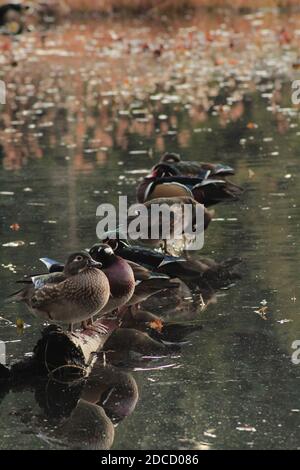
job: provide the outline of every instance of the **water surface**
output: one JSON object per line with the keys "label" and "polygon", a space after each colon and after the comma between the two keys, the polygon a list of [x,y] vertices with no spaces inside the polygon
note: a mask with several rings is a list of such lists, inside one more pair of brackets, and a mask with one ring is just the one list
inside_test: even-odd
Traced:
{"label": "water surface", "polygon": [[[241,202],[217,206],[214,220],[207,231],[203,254],[221,261],[229,257],[242,256],[242,278],[232,289],[217,291],[217,302],[194,316],[205,328],[191,336],[181,352],[167,361],[176,367],[132,372],[138,386],[140,398],[133,413],[116,428],[113,449],[182,449],[299,448],[300,403],[299,388],[300,366],[291,362],[292,342],[300,338],[299,293],[299,150],[300,136],[298,110],[290,101],[290,77],[256,74],[254,68],[241,80],[217,70],[205,89],[201,72],[196,89],[197,74],[181,96],[178,77],[167,86],[159,80],[148,89],[140,84],[126,96],[115,92],[115,83],[111,90],[101,74],[101,58],[93,65],[87,57],[86,62],[50,65],[50,75],[37,63],[35,73],[28,75],[11,75],[10,102],[16,100],[13,112],[2,107],[0,154],[1,257],[0,261],[1,301],[15,289],[14,282],[24,274],[41,271],[38,257],[46,255],[63,260],[70,251],[91,246],[96,240],[96,207],[103,202],[116,203],[119,194],[126,194],[134,201],[137,181],[165,150],[176,151],[186,159],[228,163],[236,168],[235,182],[246,188]],[[42,440],[37,430],[47,431],[55,424],[47,417],[35,390],[20,388],[0,391],[0,411],[1,449],[57,447]],[[0,336],[6,343],[8,364],[31,352],[43,326],[29,314],[24,305],[1,305]],[[281,50],[281,60],[286,64],[292,54],[288,46]],[[27,326],[21,334],[15,326],[17,318],[22,318]],[[186,95],[200,89],[205,90],[193,100]],[[185,313],[176,311],[176,319],[185,318]],[[12,224],[19,224],[19,230],[12,230]],[[95,70],[94,84],[90,74]]]}

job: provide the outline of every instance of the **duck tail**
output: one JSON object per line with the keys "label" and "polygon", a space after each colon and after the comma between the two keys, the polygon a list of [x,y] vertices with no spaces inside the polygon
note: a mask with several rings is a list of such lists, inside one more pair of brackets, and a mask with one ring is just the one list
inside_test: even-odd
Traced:
{"label": "duck tail", "polygon": [[206,179],[202,182],[194,186],[193,191],[194,196],[197,201],[200,194],[200,199],[206,207],[224,201],[228,200],[234,201],[238,200],[243,193],[244,189],[237,185],[227,180]]}
{"label": "duck tail", "polygon": [[9,304],[10,303],[24,301],[26,298],[26,289],[22,288],[22,289],[17,291],[17,292],[10,294],[4,301],[5,304]]}
{"label": "duck tail", "polygon": [[243,188],[227,180],[224,189],[225,193],[227,194],[229,198],[231,198],[235,200],[239,199],[242,194],[243,194],[244,190]]}
{"label": "duck tail", "polygon": [[153,289],[153,291],[160,291],[166,289],[174,289],[179,287],[180,283],[176,281],[171,280],[170,278],[162,277],[155,276],[155,277],[148,279],[145,281],[143,281],[147,287],[147,289]]}

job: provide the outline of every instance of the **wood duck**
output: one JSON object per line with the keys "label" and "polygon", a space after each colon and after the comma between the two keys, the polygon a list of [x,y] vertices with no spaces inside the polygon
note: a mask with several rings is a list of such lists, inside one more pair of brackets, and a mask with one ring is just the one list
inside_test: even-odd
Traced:
{"label": "wood duck", "polygon": [[68,419],[66,420],[54,430],[53,437],[53,443],[56,439],[62,445],[66,446],[72,450],[109,450],[113,444],[115,432],[113,423],[106,414],[102,406],[80,399]]}
{"label": "wood duck", "polygon": [[215,164],[211,163],[206,163],[194,161],[182,161],[180,155],[176,153],[166,153],[162,155],[159,163],[164,163],[171,164],[181,175],[190,176],[201,176],[205,173],[206,178],[213,177],[219,177],[224,178],[229,175],[234,175],[235,171],[232,167],[219,163]]}
{"label": "wood duck", "polygon": [[221,262],[217,262],[210,258],[198,256],[194,253],[192,256],[191,252],[186,251],[185,255],[187,262],[192,270],[195,272],[201,273],[202,279],[206,281],[210,286],[216,289],[227,287],[237,281],[241,279],[241,275],[236,268],[243,260],[239,257],[229,258]]}
{"label": "wood duck", "polygon": [[240,278],[240,274],[235,271],[235,266],[241,262],[241,258],[232,258],[219,263],[211,259],[202,257],[196,257],[186,250],[185,257],[179,257],[170,255],[148,248],[137,245],[131,245],[126,240],[116,239],[106,239],[106,241],[118,255],[130,261],[138,263],[156,272],[165,274],[172,278],[178,278],[190,285],[192,284],[201,285],[206,282],[216,288],[230,284]]}
{"label": "wood duck", "polygon": [[71,331],[73,323],[85,321],[103,310],[109,299],[110,295],[110,289],[108,280],[105,274],[100,270],[101,264],[97,262],[86,252],[77,252],[69,256],[62,272],[54,272],[47,274],[35,276],[20,282],[29,284],[24,288],[11,296],[6,300],[10,302],[19,301],[24,301],[31,311],[38,317],[45,320],[56,322],[62,322],[71,325]]}
{"label": "wood duck", "polygon": [[[183,215],[186,215],[185,209],[185,205],[189,205],[191,208],[189,215],[190,219],[188,220],[193,228],[196,222],[197,211],[202,211],[204,216],[204,229],[206,229],[211,221],[214,214],[214,210],[209,210],[205,208],[202,203],[197,202],[192,196],[174,196],[170,197],[165,197],[153,198],[150,200],[143,203],[143,205],[147,210],[147,215],[142,225],[148,226],[149,236],[153,230],[153,226],[154,224],[159,227],[158,232],[162,237],[161,228],[162,220],[153,218],[153,214],[152,210],[153,204],[174,208],[174,215],[183,217]],[[171,236],[174,231],[175,220],[171,219],[170,222],[171,228]],[[128,221],[129,223],[137,216],[128,216]],[[128,231],[130,236],[130,224]]]}
{"label": "wood duck", "polygon": [[[113,250],[109,244],[96,244],[89,250],[92,257],[103,264],[103,270],[109,279],[111,292],[119,292],[120,280],[121,282],[120,275],[122,271],[126,273],[126,283],[124,278],[123,281],[123,285],[127,286],[128,291],[130,286],[130,296],[124,297],[122,304],[121,303],[113,309],[123,306],[130,307],[128,306],[138,305],[143,301],[147,299],[151,296],[163,290],[167,289],[178,288],[178,283],[170,280],[169,276],[163,274],[155,273],[143,266],[119,256],[115,255]],[[119,261],[110,266],[112,270],[108,271],[106,256],[102,253],[99,257],[99,250],[103,249],[105,247],[107,256],[108,248],[110,251],[109,258],[113,257]],[[108,310],[113,299],[108,302],[108,304],[104,311],[108,312],[114,309]],[[128,277],[128,272],[129,268],[131,273]]]}
{"label": "wood duck", "polygon": [[92,258],[96,261],[102,263],[102,269],[109,281],[111,297],[101,313],[107,313],[116,310],[126,304],[132,297],[135,290],[135,277],[132,268],[126,260],[115,254],[111,247],[107,244],[96,244],[89,251]]}
{"label": "wood duck", "polygon": [[[147,209],[146,213],[142,211],[140,215],[137,208],[137,215],[128,216],[128,239],[134,238],[135,232],[132,233],[131,225],[131,221],[136,219],[138,215],[140,225],[139,236],[139,242],[151,248],[163,248],[165,252],[179,252],[184,249],[194,240],[196,235],[199,235],[199,231],[206,230],[212,219],[214,211],[209,210],[189,196],[187,197],[164,197],[152,199],[142,205],[142,210]],[[169,226],[169,233],[164,233],[165,226],[163,224],[164,220],[159,211],[153,212],[154,203],[157,207],[166,208],[167,205],[170,209]],[[182,233],[178,233],[178,226],[182,227]],[[191,210],[187,212],[186,205]],[[132,224],[135,230],[136,223]],[[196,227],[200,220],[200,226]]]}
{"label": "wood duck", "polygon": [[202,174],[197,176],[189,176],[181,175],[179,171],[172,165],[164,163],[160,163],[152,168],[151,174],[144,178],[137,188],[137,198],[139,203],[144,203],[153,199],[158,198],[191,197],[206,207],[213,205],[226,200],[237,200],[243,191],[240,187],[224,179],[216,179],[208,178],[208,173],[204,169]]}

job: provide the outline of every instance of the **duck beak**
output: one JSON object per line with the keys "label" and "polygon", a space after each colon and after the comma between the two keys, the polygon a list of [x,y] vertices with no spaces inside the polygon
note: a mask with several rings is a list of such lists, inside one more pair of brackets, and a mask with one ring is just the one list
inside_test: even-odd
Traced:
{"label": "duck beak", "polygon": [[102,263],[100,262],[94,261],[96,260],[93,259],[89,260],[89,266],[97,267],[100,268],[102,267]]}

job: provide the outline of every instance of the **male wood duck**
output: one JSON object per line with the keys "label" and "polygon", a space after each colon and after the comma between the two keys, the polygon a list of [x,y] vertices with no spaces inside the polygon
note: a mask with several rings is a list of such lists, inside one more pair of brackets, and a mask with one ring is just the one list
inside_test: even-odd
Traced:
{"label": "male wood duck", "polygon": [[[129,306],[138,305],[151,296],[163,290],[167,289],[178,288],[178,283],[170,280],[169,276],[163,274],[155,273],[143,266],[129,260],[125,260],[125,258],[115,255],[113,249],[107,244],[96,244],[89,250],[92,257],[103,264],[103,270],[109,279],[111,292],[119,292],[120,285],[127,286],[128,291],[130,286],[130,296],[124,297],[122,304],[114,307],[114,309],[124,306],[129,307]],[[107,254],[109,249],[111,253],[109,258],[113,257],[119,261],[110,265],[110,271],[108,271],[106,255],[99,256],[99,246],[102,250],[104,246]],[[106,312],[111,311],[110,305],[113,299],[111,299],[105,309]],[[127,273],[123,278],[123,281],[121,278],[122,271]],[[128,267],[132,273],[128,276]]]}
{"label": "male wood duck", "polygon": [[210,177],[219,177],[224,178],[229,175],[235,175],[235,170],[231,167],[227,165],[220,163],[215,164],[211,163],[207,163],[194,161],[182,161],[180,155],[176,153],[164,153],[160,159],[159,163],[166,163],[172,165],[181,175],[190,176],[201,176],[205,173],[206,178]]}
{"label": "male wood duck", "polygon": [[20,282],[28,284],[25,288],[10,296],[7,300],[9,302],[20,301],[24,301],[31,311],[39,318],[50,321],[66,323],[70,325],[71,330],[74,323],[86,321],[94,315],[101,312],[109,300],[110,294],[110,289],[108,280],[105,274],[100,270],[101,264],[97,262],[86,252],[77,252],[69,256],[62,272],[54,272],[47,274],[35,276]]}
{"label": "male wood duck", "polygon": [[118,255],[126,259],[139,264],[159,273],[163,273],[167,275],[171,278],[178,278],[190,285],[200,285],[204,282],[216,288],[228,285],[240,278],[239,273],[235,271],[234,267],[242,261],[238,258],[232,258],[220,263],[208,258],[200,257],[196,257],[195,253],[186,251],[184,257],[179,257],[170,255],[148,248],[137,245],[131,245],[126,240],[120,239],[106,239],[106,241]]}
{"label": "male wood duck", "polygon": [[156,198],[193,197],[197,202],[202,204],[206,207],[213,205],[226,200],[237,200],[243,191],[240,187],[226,180],[222,179],[208,178],[208,172],[204,170],[201,175],[193,176],[189,176],[181,175],[179,171],[172,165],[164,163],[160,163],[153,167],[151,172],[139,185],[137,189],[137,199],[141,204]]}
{"label": "male wood duck", "polygon": [[96,244],[89,251],[92,258],[96,261],[102,263],[102,269],[109,281],[111,297],[101,313],[107,313],[116,310],[126,304],[132,297],[135,290],[135,278],[133,270],[127,261],[119,256],[117,256],[108,244]]}

